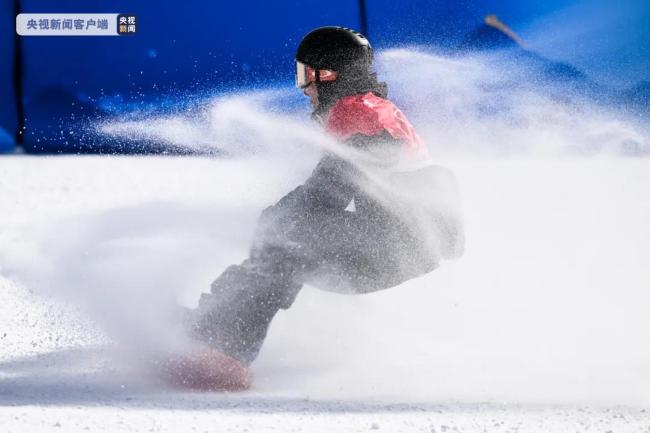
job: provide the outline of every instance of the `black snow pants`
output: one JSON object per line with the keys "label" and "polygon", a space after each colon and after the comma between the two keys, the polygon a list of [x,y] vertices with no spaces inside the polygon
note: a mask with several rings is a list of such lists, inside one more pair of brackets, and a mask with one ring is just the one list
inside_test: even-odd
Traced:
{"label": "black snow pants", "polygon": [[290,308],[303,284],[307,283],[319,288],[347,293],[364,293],[388,288],[437,268],[438,258],[421,251],[420,239],[399,218],[362,190],[356,180],[361,176],[349,163],[332,156],[325,156],[319,163],[309,179],[262,213],[250,255],[243,263],[229,267],[211,284],[211,293],[202,295],[195,317],[194,330],[197,338],[247,364],[255,359],[261,347],[272,319],[279,310]]}

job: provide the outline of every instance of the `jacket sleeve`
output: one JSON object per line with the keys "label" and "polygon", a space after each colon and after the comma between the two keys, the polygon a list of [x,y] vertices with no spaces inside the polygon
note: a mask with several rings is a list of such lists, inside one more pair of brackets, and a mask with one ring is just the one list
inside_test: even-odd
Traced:
{"label": "jacket sleeve", "polygon": [[356,190],[355,178],[359,175],[353,165],[342,159],[332,155],[325,155],[319,162],[308,179],[300,186],[296,188],[264,212],[271,212],[275,213],[279,210],[286,210],[292,212],[307,212],[345,209],[353,198]]}
{"label": "jacket sleeve", "polygon": [[[354,197],[360,193],[358,185],[363,176],[360,170],[352,163],[334,155],[326,154],[319,162],[309,178],[300,186],[279,201],[277,205],[288,203],[296,204],[302,211],[327,210],[342,210],[346,208]],[[401,146],[400,142],[392,138],[385,130],[381,133],[371,136],[356,134],[345,140],[344,145],[358,150],[362,150],[367,157],[366,163],[385,167],[395,164],[399,158]]]}
{"label": "jacket sleeve", "polygon": [[[263,239],[269,237],[287,236],[296,231],[309,230],[317,218],[324,217],[327,213],[343,211],[356,196],[361,200],[364,195],[358,186],[364,175],[354,164],[332,154],[326,154],[321,159],[308,179],[302,184],[281,198],[278,202],[264,210],[261,215],[258,227],[257,238]],[[363,151],[373,160],[385,162],[387,152],[392,160],[398,153],[400,148],[399,143],[383,134],[372,136],[365,136],[358,134],[346,140],[345,144]]]}
{"label": "jacket sleeve", "polygon": [[313,232],[320,219],[327,218],[327,214],[341,212],[346,208],[355,195],[354,170],[352,165],[343,160],[332,155],[326,155],[321,159],[308,179],[302,184],[284,196],[276,203],[263,210],[259,218],[251,254],[255,255],[270,245],[286,245],[301,238],[306,233]]}

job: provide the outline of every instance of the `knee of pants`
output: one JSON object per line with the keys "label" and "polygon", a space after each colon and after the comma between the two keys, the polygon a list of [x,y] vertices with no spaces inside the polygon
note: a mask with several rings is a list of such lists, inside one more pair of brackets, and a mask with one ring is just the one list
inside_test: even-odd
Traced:
{"label": "knee of pants", "polygon": [[410,248],[378,248],[370,251],[366,250],[349,250],[328,257],[317,266],[310,274],[306,282],[324,290],[337,292],[357,294],[368,293],[388,289],[430,272],[437,268],[439,264],[438,257],[427,253],[414,247]]}

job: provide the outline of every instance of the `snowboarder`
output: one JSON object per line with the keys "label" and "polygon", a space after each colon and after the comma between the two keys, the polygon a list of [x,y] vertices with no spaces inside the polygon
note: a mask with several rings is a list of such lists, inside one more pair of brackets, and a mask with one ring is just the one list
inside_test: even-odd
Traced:
{"label": "snowboarder", "polygon": [[[462,229],[458,213],[443,211],[423,198],[437,195],[435,185],[442,178],[449,180],[449,172],[430,164],[426,147],[402,112],[387,99],[387,87],[372,70],[373,51],[368,40],[358,32],[342,27],[320,27],[307,34],[298,46],[296,57],[296,85],[310,98],[314,118],[347,149],[360,156],[360,162],[330,151],[325,153],[308,180],[262,212],[250,255],[243,263],[229,267],[212,283],[210,293],[202,295],[197,309],[191,312],[191,336],[205,345],[198,352],[170,361],[167,366],[172,381],[189,388],[224,390],[246,389],[252,383],[247,367],[257,356],[273,318],[280,309],[289,309],[304,283],[329,290],[351,293],[364,293],[392,287],[433,270],[442,258],[458,256],[462,249]],[[382,191],[382,178],[392,185],[401,185],[402,189]]]}

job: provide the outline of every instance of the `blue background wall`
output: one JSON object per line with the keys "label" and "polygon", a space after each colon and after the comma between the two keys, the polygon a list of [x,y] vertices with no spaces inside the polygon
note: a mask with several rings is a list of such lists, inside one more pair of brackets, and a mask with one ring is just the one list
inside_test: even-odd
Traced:
{"label": "blue background wall", "polygon": [[368,0],[368,7],[369,32],[376,43],[382,46],[409,44],[432,44],[447,46],[465,37],[469,31],[481,23],[486,14],[495,14],[514,28],[520,27],[535,17],[541,16],[572,2],[565,0],[529,1],[495,0],[464,0],[446,1],[424,0],[396,1],[384,0]]}
{"label": "blue background wall", "polygon": [[[293,79],[293,57],[296,45],[303,35],[314,27],[333,24],[360,28],[359,2],[352,0],[323,0],[213,2],[202,0],[158,0],[154,2],[134,2],[130,0],[58,0],[55,4],[48,0],[19,0],[21,12],[41,13],[48,12],[119,12],[137,14],[139,22],[138,34],[128,37],[22,37],[22,72],[26,131],[23,145],[27,151],[91,151],[113,149],[116,144],[96,142],[94,137],[78,133],[80,124],[108,110],[137,108],[169,94],[287,83]],[[530,32],[531,37],[539,36],[539,22],[544,23],[542,28],[553,28],[553,14],[573,8],[578,2],[567,0],[527,1],[466,0],[446,1],[422,0],[366,0],[369,37],[378,48],[407,44],[454,46],[481,22],[486,13],[495,13],[516,30],[538,29]],[[11,0],[5,0],[0,3],[0,126],[0,150],[7,147],[7,141],[17,128],[12,78],[12,52],[14,44],[14,20]],[[650,56],[642,47],[650,46],[650,36],[639,36],[638,32],[632,35],[632,50],[639,58],[634,65],[640,76],[645,74],[644,64]],[[649,9],[646,0],[627,0],[636,17]],[[553,51],[553,46],[563,46],[559,43],[539,45],[563,61],[561,50]],[[555,20],[566,26],[566,13]],[[597,36],[590,43],[595,46],[602,43]],[[592,62],[591,68],[597,73],[600,64]],[[601,1],[601,11],[611,7]],[[627,10],[624,0],[617,8]],[[603,38],[610,40],[615,36],[611,32]],[[580,22],[580,15],[568,19]],[[615,46],[620,58],[621,44]]]}
{"label": "blue background wall", "polygon": [[13,149],[14,145],[14,135],[17,128],[17,121],[15,109],[16,106],[13,82],[14,34],[13,30],[15,26],[13,11],[13,5],[8,1],[0,2],[0,104],[0,152],[5,152]]}

